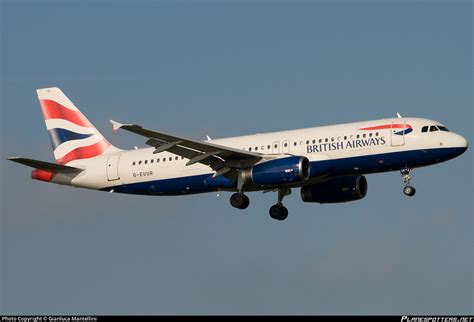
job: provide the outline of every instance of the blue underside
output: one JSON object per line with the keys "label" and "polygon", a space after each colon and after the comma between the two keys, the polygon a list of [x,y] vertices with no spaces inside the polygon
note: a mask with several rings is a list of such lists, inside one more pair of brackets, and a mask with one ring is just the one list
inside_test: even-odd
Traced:
{"label": "blue underside", "polygon": [[[323,175],[339,176],[343,175],[366,174],[390,171],[397,171],[406,167],[413,168],[430,165],[446,161],[456,157],[464,152],[467,148],[438,148],[440,149],[419,150],[389,153],[332,160],[317,161],[311,163],[311,177],[317,177]],[[212,178],[212,173],[200,175],[144,182],[114,186],[107,187],[101,190],[108,191],[112,189],[116,192],[121,193],[151,195],[181,195],[192,194],[216,191],[220,189],[231,189],[236,187],[236,183],[222,176],[216,178]]]}

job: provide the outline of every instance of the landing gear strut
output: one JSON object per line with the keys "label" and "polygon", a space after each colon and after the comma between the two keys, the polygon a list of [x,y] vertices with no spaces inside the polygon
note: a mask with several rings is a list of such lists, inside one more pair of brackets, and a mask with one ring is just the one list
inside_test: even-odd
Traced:
{"label": "landing gear strut", "polygon": [[270,208],[269,213],[272,219],[281,220],[279,221],[285,220],[288,216],[288,212],[287,208],[283,206],[282,201],[284,197],[290,194],[291,194],[291,188],[287,187],[279,189],[278,190],[278,199],[277,204],[274,205]]}
{"label": "landing gear strut", "polygon": [[407,168],[403,169],[399,171],[401,172],[404,185],[403,192],[405,195],[411,197],[415,195],[416,191],[416,189],[412,186],[410,186],[410,182],[411,178],[410,174],[412,170],[413,169]]}
{"label": "landing gear strut", "polygon": [[238,171],[238,178],[237,185],[238,193],[234,193],[230,198],[230,204],[234,207],[240,209],[246,209],[249,205],[250,202],[248,196],[244,195],[244,191],[243,187],[244,185],[244,181],[242,175],[242,171]]}
{"label": "landing gear strut", "polygon": [[231,205],[236,208],[241,209],[246,209],[249,205],[249,198],[241,192],[239,193],[235,193],[231,196],[230,201]]}

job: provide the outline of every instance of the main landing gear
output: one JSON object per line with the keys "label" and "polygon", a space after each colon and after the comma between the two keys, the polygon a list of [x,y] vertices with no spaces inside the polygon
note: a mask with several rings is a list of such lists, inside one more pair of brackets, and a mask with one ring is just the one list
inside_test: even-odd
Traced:
{"label": "main landing gear", "polygon": [[279,221],[285,220],[288,216],[288,212],[287,208],[283,206],[282,201],[284,197],[290,194],[291,194],[291,188],[287,187],[279,189],[278,190],[278,199],[277,204],[274,205],[270,208],[269,213],[272,219],[281,220]]}
{"label": "main landing gear", "polygon": [[246,209],[249,205],[250,201],[248,197],[241,192],[237,193],[235,193],[231,196],[230,201],[231,205],[236,208],[241,209]]}
{"label": "main landing gear", "polygon": [[[291,188],[286,187],[284,188],[278,189],[278,199],[277,203],[270,208],[269,213],[271,217],[276,220],[281,220],[279,221],[285,220],[288,216],[288,212],[287,208],[283,206],[282,202],[283,198],[291,193]],[[230,198],[230,203],[233,207],[244,210],[248,207],[250,202],[248,197],[241,192],[232,194]]]}
{"label": "main landing gear", "polygon": [[416,191],[416,190],[414,187],[410,186],[410,182],[411,178],[410,174],[412,170],[413,169],[407,168],[403,169],[399,171],[401,172],[404,185],[403,192],[405,195],[411,197],[415,195]]}
{"label": "main landing gear", "polygon": [[233,193],[230,199],[230,204],[234,207],[240,209],[246,209],[249,205],[250,201],[248,197],[244,194],[243,190],[244,182],[241,171],[239,171],[238,174],[238,180],[237,185],[238,193]]}

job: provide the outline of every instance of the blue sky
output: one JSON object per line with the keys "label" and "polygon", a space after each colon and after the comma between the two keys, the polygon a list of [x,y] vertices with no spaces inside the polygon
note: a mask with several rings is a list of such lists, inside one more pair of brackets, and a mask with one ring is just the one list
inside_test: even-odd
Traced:
{"label": "blue sky", "polygon": [[145,145],[143,138],[125,132],[112,134],[108,119],[138,123],[163,131],[198,139],[213,138],[381,118],[400,114],[435,119],[472,141],[473,102],[472,1],[303,1],[178,1],[4,1],[0,1],[1,19],[1,226],[1,313],[114,314],[463,314],[473,313],[473,255],[472,150],[445,164],[414,170],[415,198],[403,197],[401,177],[397,172],[368,176],[369,193],[362,201],[337,205],[302,204],[297,190],[284,201],[291,214],[285,222],[276,222],[268,216],[268,207],[276,202],[275,194],[251,193],[251,207],[243,213],[230,207],[227,193],[177,197],[152,197],[120,195],[63,187],[30,180],[30,169],[5,161],[8,156],[25,156],[53,162],[52,152],[34,89],[58,85],[112,143],[122,148]]}

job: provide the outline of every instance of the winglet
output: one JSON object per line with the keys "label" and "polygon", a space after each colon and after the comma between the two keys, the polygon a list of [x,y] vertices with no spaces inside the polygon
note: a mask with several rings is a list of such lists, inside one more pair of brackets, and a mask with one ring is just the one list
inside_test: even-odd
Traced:
{"label": "winglet", "polygon": [[112,125],[112,129],[113,133],[115,133],[125,124],[122,124],[118,122],[111,120],[109,120]]}
{"label": "winglet", "polygon": [[398,118],[402,118],[402,117],[397,111],[397,116]]}

